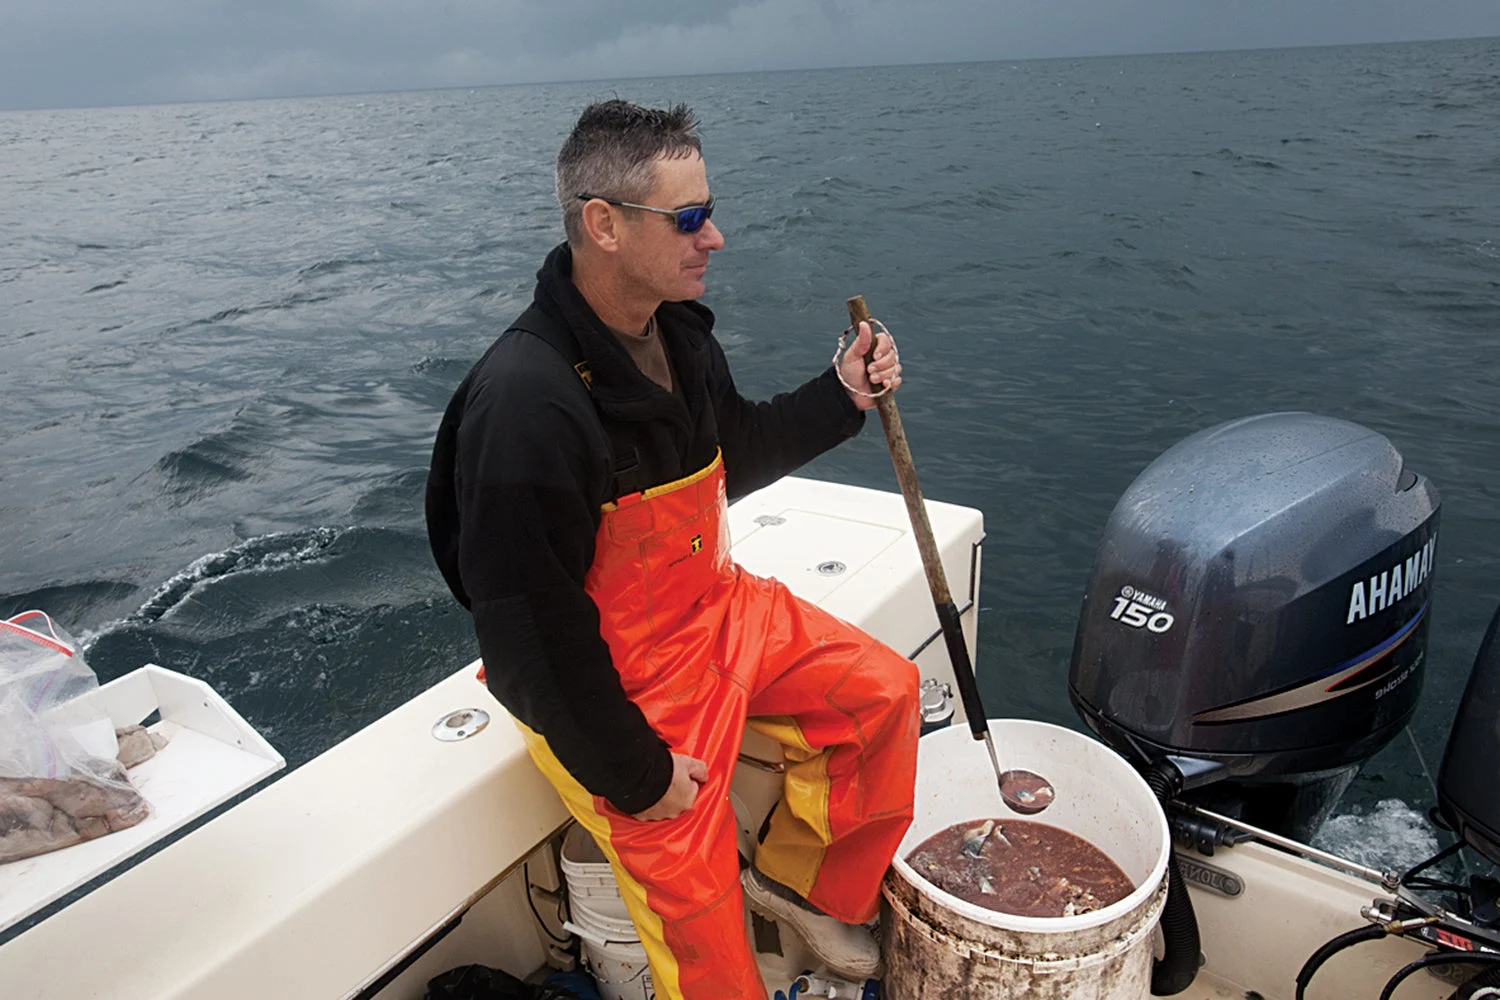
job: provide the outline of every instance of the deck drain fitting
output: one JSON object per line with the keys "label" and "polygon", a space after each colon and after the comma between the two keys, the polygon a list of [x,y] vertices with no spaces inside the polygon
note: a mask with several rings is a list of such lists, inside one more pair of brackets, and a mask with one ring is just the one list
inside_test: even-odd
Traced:
{"label": "deck drain fitting", "polygon": [[816,569],[819,574],[827,576],[836,576],[845,572],[847,567],[844,563],[836,560],[830,560],[819,564]]}
{"label": "deck drain fitting", "polygon": [[490,716],[485,710],[476,708],[466,708],[450,712],[438,719],[432,727],[432,734],[435,739],[445,742],[454,742],[463,740],[480,732],[489,724]]}

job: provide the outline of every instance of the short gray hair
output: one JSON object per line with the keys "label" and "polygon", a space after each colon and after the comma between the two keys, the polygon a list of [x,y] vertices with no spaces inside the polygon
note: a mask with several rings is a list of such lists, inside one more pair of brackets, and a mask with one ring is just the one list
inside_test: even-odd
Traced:
{"label": "short gray hair", "polygon": [[643,202],[649,195],[654,181],[652,162],[659,157],[676,158],[701,154],[701,142],[696,130],[698,123],[689,107],[682,103],[668,109],[651,109],[618,99],[593,104],[585,108],[559,153],[556,166],[556,194],[563,213],[564,229],[569,242],[576,245],[583,235],[581,194],[621,201]]}

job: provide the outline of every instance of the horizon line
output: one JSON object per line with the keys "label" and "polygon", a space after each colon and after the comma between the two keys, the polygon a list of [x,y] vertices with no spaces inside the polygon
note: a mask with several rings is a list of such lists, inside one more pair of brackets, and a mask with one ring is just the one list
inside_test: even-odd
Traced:
{"label": "horizon line", "polygon": [[1463,35],[1398,40],[1198,49],[1171,49],[1125,52],[880,63],[862,63],[693,73],[609,76],[568,79],[544,79],[506,82],[407,87],[371,90],[333,91],[278,95],[255,95],[215,98],[192,98],[129,104],[91,104],[0,107],[0,115],[165,107],[274,101],[301,101],[338,98],[386,96],[397,94],[487,90],[515,87],[687,79],[785,73],[830,72],[857,69],[908,68],[1005,63],[1211,55],[1221,54],[1434,44],[1468,41],[1500,40],[1500,35]]}

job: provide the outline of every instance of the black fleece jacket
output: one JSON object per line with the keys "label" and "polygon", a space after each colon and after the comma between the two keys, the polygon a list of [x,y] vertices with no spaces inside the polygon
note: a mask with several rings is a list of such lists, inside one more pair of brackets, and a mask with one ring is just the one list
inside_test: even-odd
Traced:
{"label": "black fleece jacket", "polygon": [[831,370],[768,402],[751,402],[738,395],[721,347],[712,334],[713,313],[695,302],[664,303],[656,313],[681,396],[665,391],[645,376],[571,283],[572,255],[565,243],[552,251],[539,272],[533,307],[570,329],[592,378],[587,387],[567,357],[541,337],[512,327],[493,344],[458,387],[439,428],[425,497],[429,538],[440,570],[456,598],[472,612],[490,689],[507,710],[546,739],[559,760],[584,787],[627,814],[648,809],[667,791],[673,771],[668,747],[625,693],[600,630],[598,609],[584,590],[604,503],[636,490],[673,481],[707,466],[721,448],[731,499],[767,485],[859,431],[864,420]]}

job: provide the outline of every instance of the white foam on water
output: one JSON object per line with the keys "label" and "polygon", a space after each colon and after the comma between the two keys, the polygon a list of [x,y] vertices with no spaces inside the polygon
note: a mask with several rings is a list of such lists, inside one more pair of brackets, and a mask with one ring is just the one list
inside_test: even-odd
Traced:
{"label": "white foam on water", "polygon": [[128,616],[108,622],[95,631],[81,634],[78,641],[85,652],[101,637],[123,627],[150,623],[160,620],[201,587],[240,574],[266,571],[293,564],[305,564],[319,561],[327,550],[353,527],[339,528],[322,526],[298,531],[273,533],[249,538],[224,551],[210,553],[200,557],[164,582],[140,608]]}
{"label": "white foam on water", "polygon": [[1439,849],[1437,837],[1426,816],[1398,798],[1380,800],[1371,811],[1355,805],[1349,813],[1330,818],[1313,839],[1313,846],[1372,868],[1404,871],[1435,855]]}

